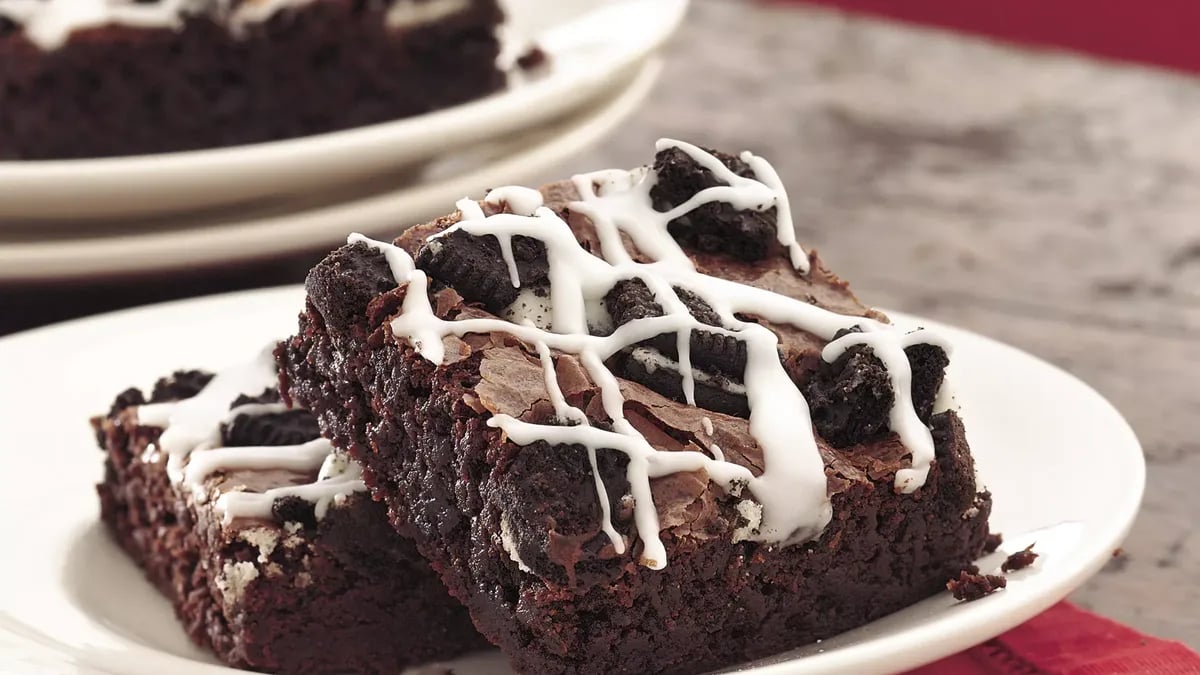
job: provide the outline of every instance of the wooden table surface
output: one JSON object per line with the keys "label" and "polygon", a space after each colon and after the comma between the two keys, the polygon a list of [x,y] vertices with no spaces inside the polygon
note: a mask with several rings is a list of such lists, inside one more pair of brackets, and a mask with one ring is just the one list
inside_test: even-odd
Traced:
{"label": "wooden table surface", "polygon": [[[1120,557],[1072,597],[1076,602],[1148,632],[1200,646],[1200,530],[1194,525],[1200,508],[1200,80],[1163,72],[991,44],[981,40],[792,6],[761,6],[735,0],[698,0],[678,37],[671,43],[663,81],[642,110],[601,148],[586,153],[547,179],[572,171],[643,163],[654,139],[669,135],[721,148],[750,149],[769,157],[787,183],[802,243],[820,248],[825,259],[870,303],[921,314],[998,338],[1062,366],[1096,387],[1129,418],[1146,448],[1149,482],[1141,515]],[[55,291],[49,296],[7,290],[0,305],[13,327],[160,297],[301,280],[304,264],[283,262],[250,272],[142,287],[139,297],[88,284]]]}
{"label": "wooden table surface", "polygon": [[982,40],[795,6],[760,7],[737,1],[700,0],[671,48],[663,81],[644,109],[622,131],[568,170],[645,162],[646,148],[659,136],[678,137],[720,148],[749,149],[767,155],[787,184],[801,241],[813,247],[869,302],[942,320],[1008,342],[1063,367],[1094,386],[1126,415],[1145,446],[1149,479],[1142,511],[1123,552],[1071,599],[1082,605],[1151,633],[1200,646],[1200,355],[1200,79],[1068,55],[995,45]]}

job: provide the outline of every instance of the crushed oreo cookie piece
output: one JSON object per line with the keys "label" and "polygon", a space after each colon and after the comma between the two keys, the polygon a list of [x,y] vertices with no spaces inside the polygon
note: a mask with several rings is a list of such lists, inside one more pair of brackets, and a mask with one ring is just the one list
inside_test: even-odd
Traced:
{"label": "crushed oreo cookie piece", "polygon": [[[565,585],[586,577],[590,566],[620,565],[618,560],[604,561],[596,559],[600,549],[611,544],[600,528],[601,507],[595,491],[595,481],[586,449],[578,445],[552,445],[539,441],[522,448],[496,478],[497,492],[505,507],[506,548],[539,576]],[[621,452],[602,450],[596,453],[597,469],[607,488],[611,513],[620,514],[622,497],[629,489],[626,473],[629,458]]]}
{"label": "crushed oreo cookie piece", "polygon": [[317,524],[314,503],[296,496],[287,496],[276,499],[271,506],[272,517],[281,525],[287,522],[299,522],[306,528],[315,528]]}
{"label": "crushed oreo cookie piece", "polygon": [[318,438],[320,433],[316,418],[306,410],[295,409],[282,412],[259,415],[240,414],[221,428],[222,444],[227,447],[299,445]]}
{"label": "crushed oreo cookie piece", "polygon": [[[894,396],[887,370],[875,356],[870,346],[856,345],[848,349],[832,363],[822,361],[818,369],[807,382],[803,393],[809,404],[813,425],[820,436],[835,447],[849,447],[875,438],[886,431]],[[835,336],[835,340],[850,332],[859,332],[858,328],[840,331]]]}
{"label": "crushed oreo cookie piece", "polygon": [[965,570],[960,573],[958,577],[947,581],[946,586],[957,600],[970,602],[984,597],[1006,587],[1007,581],[1003,576],[971,573]]}
{"label": "crushed oreo cookie piece", "polygon": [[[745,344],[734,336],[693,329],[689,338],[689,354],[693,367],[714,374],[740,381],[744,373],[747,356]],[[634,320],[662,316],[664,311],[646,284],[640,278],[619,281],[604,297],[605,307],[617,327]],[[706,325],[721,326],[720,317],[702,298],[686,289],[674,288],[675,292],[696,320]],[[654,349],[670,360],[678,361],[677,339],[675,333],[663,333],[640,344]]]}
{"label": "crushed oreo cookie piece", "polygon": [[[814,426],[822,437],[836,447],[847,447],[875,439],[887,431],[890,412],[894,399],[888,371],[867,344],[849,347],[834,363],[822,363],[806,384],[804,394],[810,405]],[[912,395],[914,408],[922,422],[930,425],[934,405],[949,359],[942,348],[928,344],[917,344],[904,349],[912,371]],[[834,339],[861,330],[856,327],[839,331]]]}
{"label": "crushed oreo cookie piece", "polygon": [[215,374],[199,370],[182,370],[174,372],[170,377],[160,378],[155,384],[149,402],[154,403],[179,400],[193,397],[201,391],[213,378]]}
{"label": "crushed oreo cookie piece", "polygon": [[252,396],[245,394],[239,394],[230,405],[230,410],[245,405],[279,403],[281,400],[278,390],[274,388],[266,388],[262,393]]}
{"label": "crushed oreo cookie piece", "polygon": [[131,387],[117,395],[109,410],[108,416],[112,418],[116,416],[123,410],[129,407],[145,404],[146,402],[144,395],[140,389]]}
{"label": "crushed oreo cookie piece", "polygon": [[377,296],[397,286],[384,254],[359,241],[336,250],[310,271],[305,281],[309,302],[329,328],[340,331],[344,331],[364,320],[368,303]]}
{"label": "crushed oreo cookie piece", "polygon": [[[752,210],[740,211],[725,202],[712,202],[703,205],[671,221],[668,226],[670,234],[683,246],[708,253],[727,253],[742,260],[754,261],[763,260],[776,244],[776,211],[774,207],[760,211]],[[704,189],[725,184],[686,153],[676,148],[669,148],[657,153],[654,165],[657,181],[650,194],[654,208],[662,213],[685,202]],[[748,178],[755,177],[748,165],[739,158],[706,149],[737,175]]]}
{"label": "crushed oreo cookie piece", "polygon": [[605,307],[612,319],[616,327],[635,320],[663,316],[663,309],[654,298],[653,294],[643,281],[637,278],[618,281],[606,294],[604,298]]}
{"label": "crushed oreo cookie piece", "polygon": [[1002,563],[1001,568],[1002,572],[1006,573],[1023,569],[1033,564],[1040,555],[1032,551],[1034,544],[1030,544],[1029,546],[1022,550],[1012,554]]}
{"label": "crushed oreo cookie piece", "polygon": [[935,402],[945,374],[945,370],[949,363],[949,358],[941,347],[928,344],[917,344],[904,349],[910,363],[912,375],[912,385],[911,389],[914,408],[921,422],[929,424]]}
{"label": "crushed oreo cookie piece", "polygon": [[[660,354],[648,349],[636,349],[614,355],[605,365],[625,379],[639,383],[661,395],[681,403],[686,402],[683,390],[683,379],[675,362],[661,363],[650,360],[647,356],[662,358]],[[709,374],[693,369],[693,389],[695,405],[701,408],[748,419],[750,412],[748,400],[741,390],[741,385],[719,374]]]}
{"label": "crushed oreo cookie piece", "polygon": [[512,252],[520,280],[521,288],[513,286],[508,266],[502,254],[499,242],[494,235],[475,236],[462,231],[457,231],[430,241],[417,253],[416,264],[431,277],[453,288],[465,299],[479,303],[490,312],[499,315],[517,299],[521,289],[536,287],[548,282],[549,264],[544,243],[535,238],[520,236],[512,237]]}

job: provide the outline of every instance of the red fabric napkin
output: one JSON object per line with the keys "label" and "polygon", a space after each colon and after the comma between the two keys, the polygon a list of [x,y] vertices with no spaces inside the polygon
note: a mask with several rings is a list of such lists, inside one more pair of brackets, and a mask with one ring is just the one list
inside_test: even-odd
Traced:
{"label": "red fabric napkin", "polygon": [[1200,656],[1180,643],[1146,636],[1115,622],[1065,602],[1061,602],[1037,617],[981,645],[910,672],[910,675],[1110,675],[1125,674],[1190,675],[1200,674]]}
{"label": "red fabric napkin", "polygon": [[1138,0],[883,0],[806,0],[807,2],[976,33],[1027,44],[1055,46],[1111,58],[1147,63],[1186,71],[1200,71],[1200,40],[1196,40],[1196,28],[1200,23],[1200,3],[1195,0],[1155,0],[1149,3]]}

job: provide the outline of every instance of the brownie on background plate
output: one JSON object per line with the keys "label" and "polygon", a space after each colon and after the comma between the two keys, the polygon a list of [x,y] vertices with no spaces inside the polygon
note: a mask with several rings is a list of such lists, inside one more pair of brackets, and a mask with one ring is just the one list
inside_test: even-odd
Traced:
{"label": "brownie on background plate", "polygon": [[358,466],[319,437],[315,420],[307,411],[285,408],[279,401],[273,363],[268,352],[248,363],[217,374],[182,370],[158,381],[148,398],[137,388],[120,393],[108,414],[92,420],[105,455],[105,478],[98,486],[103,521],[122,546],[172,604],[190,638],[232,666],[279,673],[397,673],[406,666],[453,657],[488,645],[473,628],[466,612],[450,595],[411,543],[388,526],[385,509],[367,495]]}
{"label": "brownie on background plate", "polygon": [[211,148],[305,136],[416,115],[477,98],[504,87],[506,79],[496,62],[500,47],[496,32],[503,13],[495,0],[0,0],[0,155],[0,159],[57,159],[130,155]]}
{"label": "brownie on background plate", "polygon": [[453,214],[406,231],[390,244],[355,236],[310,271],[298,332],[278,349],[283,397],[314,412],[325,437],[362,464],[367,483],[387,503],[393,525],[412,538],[485,636],[501,648],[518,671],[534,673],[701,672],[784,651],[858,626],[939,592],[982,553],[992,498],[978,486],[965,430],[942,385],[952,349],[934,331],[900,329],[859,301],[817,255],[796,243],[786,193],[771,164],[750,153],[730,155],[664,139],[650,167],[585,174],[535,190],[510,186],[492,191],[482,203],[464,199]]}

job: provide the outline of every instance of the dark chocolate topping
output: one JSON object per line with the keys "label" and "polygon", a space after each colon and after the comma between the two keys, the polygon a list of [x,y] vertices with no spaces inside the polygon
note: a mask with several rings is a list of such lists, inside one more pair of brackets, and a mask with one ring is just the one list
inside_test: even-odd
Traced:
{"label": "dark chocolate topping", "polygon": [[[738,210],[732,205],[722,202],[711,202],[671,221],[668,232],[685,248],[712,253],[724,252],[744,261],[759,261],[778,248],[776,240],[776,212],[774,208],[761,211],[751,210]],[[703,189],[724,184],[707,169],[701,166],[687,153],[677,148],[671,148],[657,153],[654,165],[657,181],[650,194],[655,209],[665,212],[685,202]],[[742,177],[753,178],[754,174],[746,163],[736,157],[708,150],[733,172]]]}
{"label": "dark chocolate topping", "polygon": [[329,327],[343,332],[363,320],[368,303],[376,296],[395,287],[396,282],[383,254],[362,243],[356,243],[341,247],[312,269],[307,276],[305,283],[309,302]]}
{"label": "dark chocolate topping", "polygon": [[[516,300],[521,289],[513,285],[508,266],[502,255],[499,242],[494,236],[474,236],[465,232],[457,231],[429,242],[422,247],[416,258],[416,264],[432,278],[452,287],[466,299],[480,303],[492,313],[499,314]],[[512,238],[512,253],[519,275],[522,288],[535,288],[547,281],[548,267],[545,246],[540,240],[523,236],[517,236]]]}
{"label": "dark chocolate topping", "polygon": [[311,529],[317,526],[314,503],[296,496],[290,495],[275,500],[271,507],[272,515],[277,522],[281,524],[288,522],[297,522]]}
{"label": "dark chocolate topping", "polygon": [[280,400],[279,390],[272,388],[266,388],[262,393],[253,396],[246,394],[239,394],[230,405],[231,410],[240,406],[250,404],[259,404],[278,403]]}
{"label": "dark chocolate topping", "polygon": [[320,437],[320,432],[316,418],[306,410],[294,409],[281,412],[256,415],[239,414],[231,422],[222,426],[222,442],[225,447],[266,446],[284,446],[299,445]]}
{"label": "dark chocolate topping", "polygon": [[174,372],[171,376],[159,379],[155,384],[149,402],[157,403],[190,398],[196,395],[210,382],[214,374],[198,370],[182,370]]}

